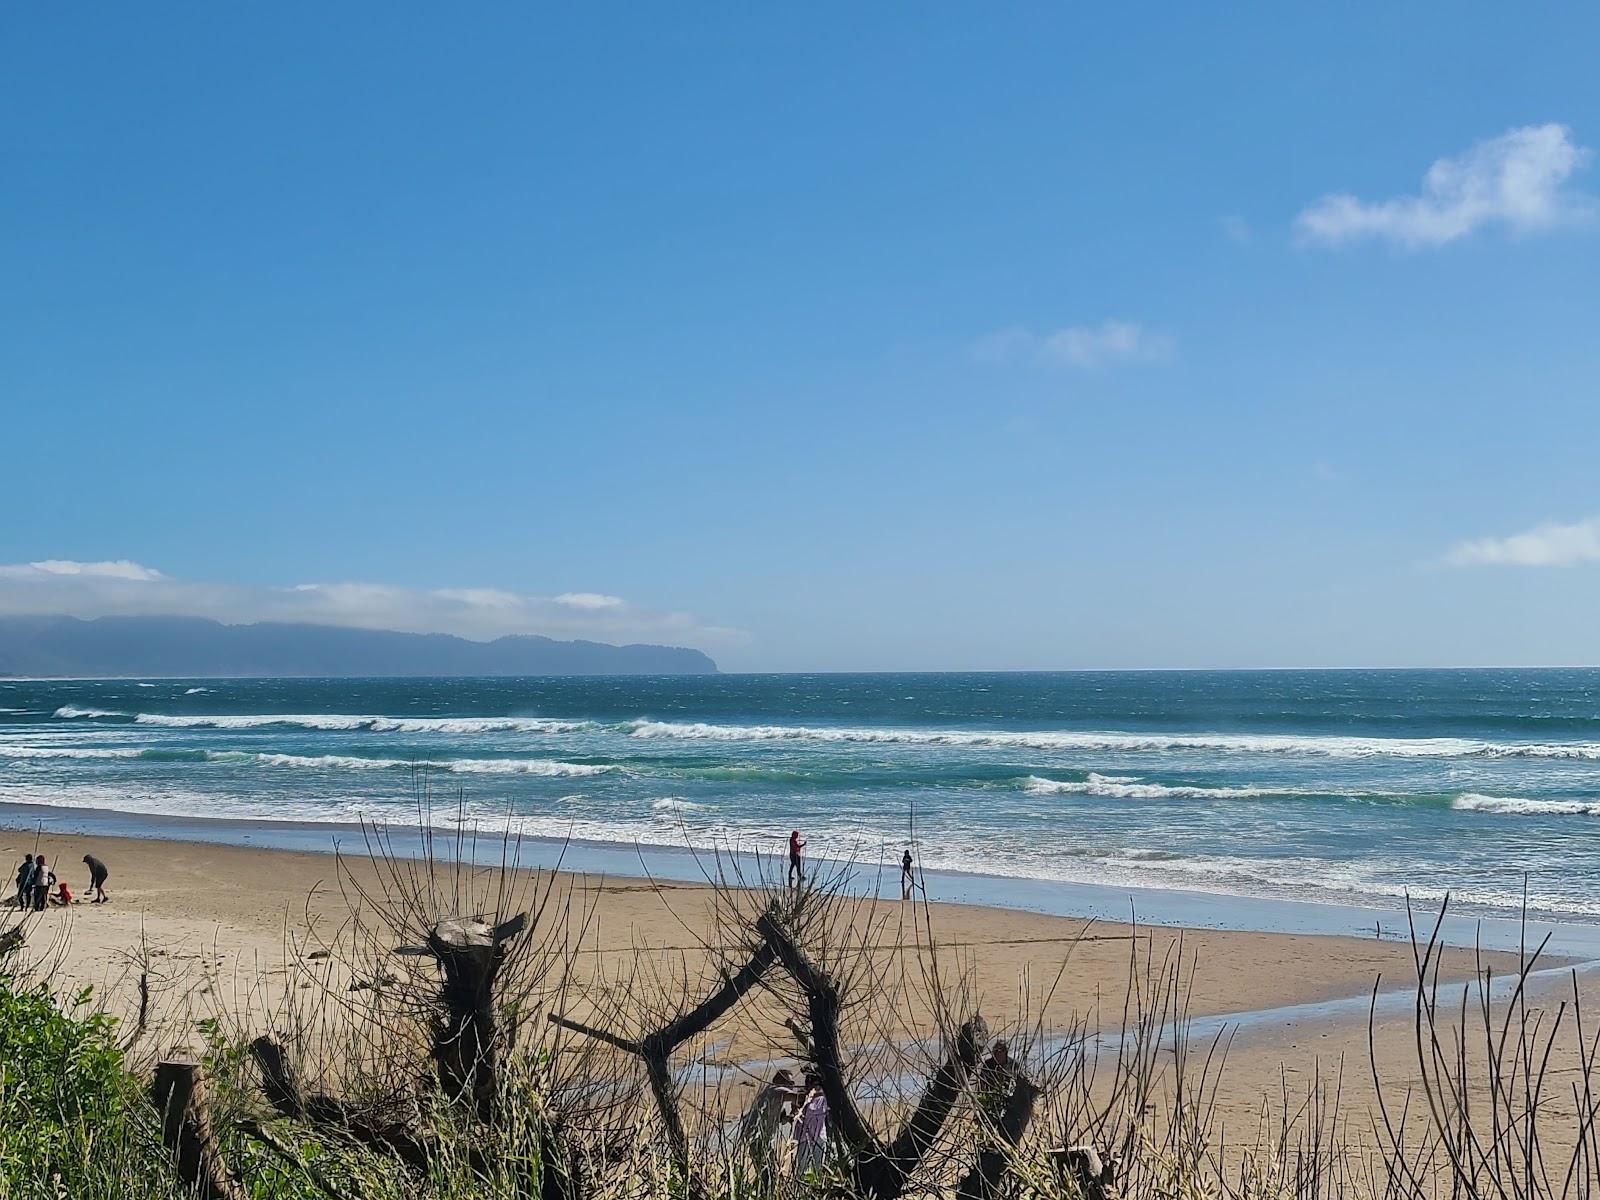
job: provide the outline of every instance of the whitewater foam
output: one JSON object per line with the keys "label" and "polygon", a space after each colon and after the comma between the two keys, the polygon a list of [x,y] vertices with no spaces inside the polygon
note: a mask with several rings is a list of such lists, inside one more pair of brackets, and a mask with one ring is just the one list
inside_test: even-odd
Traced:
{"label": "whitewater foam", "polygon": [[153,761],[188,761],[218,763],[251,763],[267,767],[336,770],[382,770],[422,768],[460,774],[523,775],[558,777],[583,777],[622,772],[624,768],[613,764],[585,764],[543,759],[412,759],[380,758],[351,755],[298,755],[289,753],[155,748],[48,747],[0,743],[0,757],[52,759],[143,759]]}
{"label": "whitewater foam", "polygon": [[1544,800],[1515,797],[1500,797],[1476,793],[1464,793],[1454,799],[1451,806],[1455,810],[1507,815],[1550,816],[1600,816],[1600,801],[1558,800]]}
{"label": "whitewater foam", "polygon": [[0,757],[23,759],[83,759],[138,758],[143,752],[138,748],[116,748],[48,747],[0,743]]}
{"label": "whitewater foam", "polygon": [[1291,754],[1343,758],[1400,757],[1406,758],[1521,757],[1600,760],[1600,743],[1501,743],[1459,738],[1396,738],[1313,735],[1147,734],[1118,732],[962,730],[932,730],[886,727],[856,727],[741,725],[641,720],[632,723],[631,736],[638,738],[760,742],[795,740],[1099,752],[1151,752],[1193,750],[1230,753]]}
{"label": "whitewater foam", "polygon": [[1090,773],[1084,781],[1060,781],[1038,776],[1028,776],[1024,782],[1023,790],[1032,795],[1084,795],[1135,800],[1190,799],[1206,800],[1255,798],[1283,793],[1277,790],[1246,787],[1173,786],[1136,782],[1138,777],[1110,776]]}
{"label": "whitewater foam", "polygon": [[671,739],[728,742],[803,741],[1122,753],[1181,751],[1284,755],[1359,759],[1379,757],[1426,759],[1477,758],[1531,758],[1600,761],[1600,742],[1498,742],[1460,738],[1406,738],[1321,735],[1134,733],[1111,731],[1026,731],[722,724],[639,719],[610,726],[591,720],[535,717],[419,717],[337,714],[190,714],[128,713],[67,705],[55,710],[59,719],[119,719],[156,727],[238,729],[285,726],[322,730],[452,734],[465,735],[500,732],[558,734],[613,729],[638,739]]}
{"label": "whitewater foam", "polygon": [[[382,733],[429,733],[463,735],[502,732],[553,734],[576,732],[595,727],[593,722],[535,718],[509,717],[466,718],[446,717],[394,717],[378,715],[314,714],[253,714],[247,715],[138,713],[133,718],[136,724],[174,728],[248,729],[281,726],[327,731],[368,731]],[[126,716],[118,713],[93,713],[99,716]]]}
{"label": "whitewater foam", "polygon": [[681,797],[662,797],[651,801],[651,809],[656,812],[686,812],[700,809],[704,806]]}

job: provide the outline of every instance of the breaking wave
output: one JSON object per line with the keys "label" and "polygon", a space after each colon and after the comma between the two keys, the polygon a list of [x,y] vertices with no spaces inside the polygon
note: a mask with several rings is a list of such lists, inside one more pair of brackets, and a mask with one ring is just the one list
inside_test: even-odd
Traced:
{"label": "breaking wave", "polygon": [[640,719],[617,723],[546,717],[429,717],[323,713],[297,714],[186,714],[130,713],[66,705],[54,711],[56,719],[115,720],[156,727],[238,729],[290,727],[329,731],[463,735],[498,733],[562,734],[609,730],[636,738],[749,743],[799,741],[1110,753],[1196,751],[1232,754],[1295,755],[1341,759],[1396,758],[1414,759],[1513,758],[1600,761],[1600,742],[1501,742],[1463,738],[1416,738],[1309,735],[979,730],[724,724]]}
{"label": "breaking wave", "polygon": [[292,727],[329,731],[351,731],[366,730],[383,733],[432,733],[462,735],[502,732],[519,732],[547,734],[577,732],[595,727],[592,722],[516,717],[460,718],[452,717],[393,717],[373,715],[313,714],[212,715],[173,715],[140,713],[133,717],[134,723],[158,727],[238,729]]}
{"label": "breaking wave", "polygon": [[1600,816],[1600,801],[1562,800],[1546,800],[1512,797],[1499,797],[1476,793],[1463,793],[1452,802],[1451,807],[1456,810],[1505,815],[1556,816]]}
{"label": "breaking wave", "polygon": [[1090,773],[1084,781],[1059,781],[1037,776],[1028,776],[1022,789],[1032,795],[1086,795],[1125,799],[1197,799],[1201,800],[1254,798],[1271,795],[1282,794],[1281,790],[1247,787],[1172,786],[1138,782],[1137,777],[1113,776]]}
{"label": "breaking wave", "polygon": [[1396,738],[1302,735],[1158,734],[1116,732],[940,730],[760,725],[749,726],[643,720],[631,723],[633,738],[761,742],[798,740],[1100,752],[1135,752],[1197,750],[1228,753],[1293,754],[1342,758],[1400,757],[1413,758],[1514,757],[1600,760],[1600,743],[1501,743],[1459,738]]}
{"label": "breaking wave", "polygon": [[420,768],[460,774],[480,774],[499,775],[510,774],[552,777],[584,777],[621,771],[620,767],[607,764],[579,764],[552,760],[524,759],[404,760],[335,755],[306,756],[277,753],[261,753],[253,756],[255,762],[263,766],[321,769],[403,769]]}
{"label": "breaking wave", "polygon": [[585,764],[542,759],[470,759],[440,760],[377,758],[352,755],[298,755],[285,753],[188,749],[54,747],[0,745],[0,758],[36,759],[130,759],[159,762],[193,762],[251,764],[269,767],[332,770],[386,770],[422,768],[460,774],[523,775],[554,777],[584,777],[624,771],[622,767],[614,764]]}

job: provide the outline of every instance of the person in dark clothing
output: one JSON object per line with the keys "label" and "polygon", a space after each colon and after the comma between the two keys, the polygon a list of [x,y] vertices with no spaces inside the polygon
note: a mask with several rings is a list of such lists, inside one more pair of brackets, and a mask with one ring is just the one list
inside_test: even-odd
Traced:
{"label": "person in dark clothing", "polygon": [[791,886],[804,882],[804,877],[801,852],[807,844],[801,839],[799,830],[792,830],[789,840],[789,866],[788,881]]}
{"label": "person in dark clothing", "polygon": [[908,899],[912,896],[915,884],[913,868],[913,857],[909,848],[904,851],[901,863],[902,900]]}
{"label": "person in dark clothing", "polygon": [[36,859],[36,868],[32,883],[32,906],[35,911],[44,911],[47,906],[49,892],[54,880],[54,874],[49,869],[44,855],[39,855]]}
{"label": "person in dark clothing", "polygon": [[90,878],[90,889],[94,894],[94,898],[91,903],[104,903],[108,899],[103,888],[109,873],[104,863],[93,855],[86,854],[81,861],[89,868]]}
{"label": "person in dark clothing", "polygon": [[36,869],[34,856],[30,853],[26,855],[18,870],[16,878],[16,886],[17,890],[15,902],[18,909],[26,909],[32,906],[32,891],[33,879]]}
{"label": "person in dark clothing", "polygon": [[991,1053],[980,1066],[977,1073],[977,1091],[980,1104],[991,1119],[998,1121],[1017,1086],[1020,1072],[1017,1064],[1010,1058],[1008,1043],[998,1039],[993,1045]]}

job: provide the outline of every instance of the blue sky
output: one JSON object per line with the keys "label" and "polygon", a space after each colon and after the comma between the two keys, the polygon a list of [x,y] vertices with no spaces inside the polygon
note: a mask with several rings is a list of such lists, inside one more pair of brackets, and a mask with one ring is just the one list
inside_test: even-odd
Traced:
{"label": "blue sky", "polygon": [[698,644],[734,670],[1600,663],[1600,219],[1599,12],[1581,5],[1159,6],[638,6],[572,11],[289,5],[10,7],[0,19],[0,377],[9,519],[0,523],[0,611],[191,611],[494,633],[516,630]]}

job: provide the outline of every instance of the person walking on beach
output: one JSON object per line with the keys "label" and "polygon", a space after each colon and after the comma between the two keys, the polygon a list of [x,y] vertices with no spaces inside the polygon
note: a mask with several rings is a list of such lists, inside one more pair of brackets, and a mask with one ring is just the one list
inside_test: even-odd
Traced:
{"label": "person walking on beach", "polygon": [[822,1169],[826,1160],[828,1106],[818,1075],[807,1075],[806,1093],[794,1120],[795,1152],[794,1173],[797,1178],[804,1178],[811,1173]]}
{"label": "person walking on beach", "polygon": [[15,904],[18,909],[25,910],[32,906],[32,888],[36,867],[34,856],[30,853],[26,855],[18,870],[16,878],[16,892]]}
{"label": "person walking on beach", "polygon": [[46,909],[50,889],[54,881],[54,873],[49,870],[45,856],[40,855],[36,857],[35,870],[31,887],[33,910],[41,912]]}
{"label": "person walking on beach", "polygon": [[94,894],[94,899],[90,902],[97,904],[106,902],[108,898],[104,891],[104,884],[109,875],[104,863],[93,855],[86,854],[81,861],[89,868],[90,882],[89,888]]}
{"label": "person walking on beach", "polygon": [[789,840],[789,864],[788,881],[790,886],[804,882],[804,876],[801,853],[807,843],[801,840],[800,832],[792,829]]}
{"label": "person walking on beach", "polygon": [[902,900],[911,899],[915,885],[913,869],[913,857],[911,851],[908,847],[904,852],[901,863]]}

